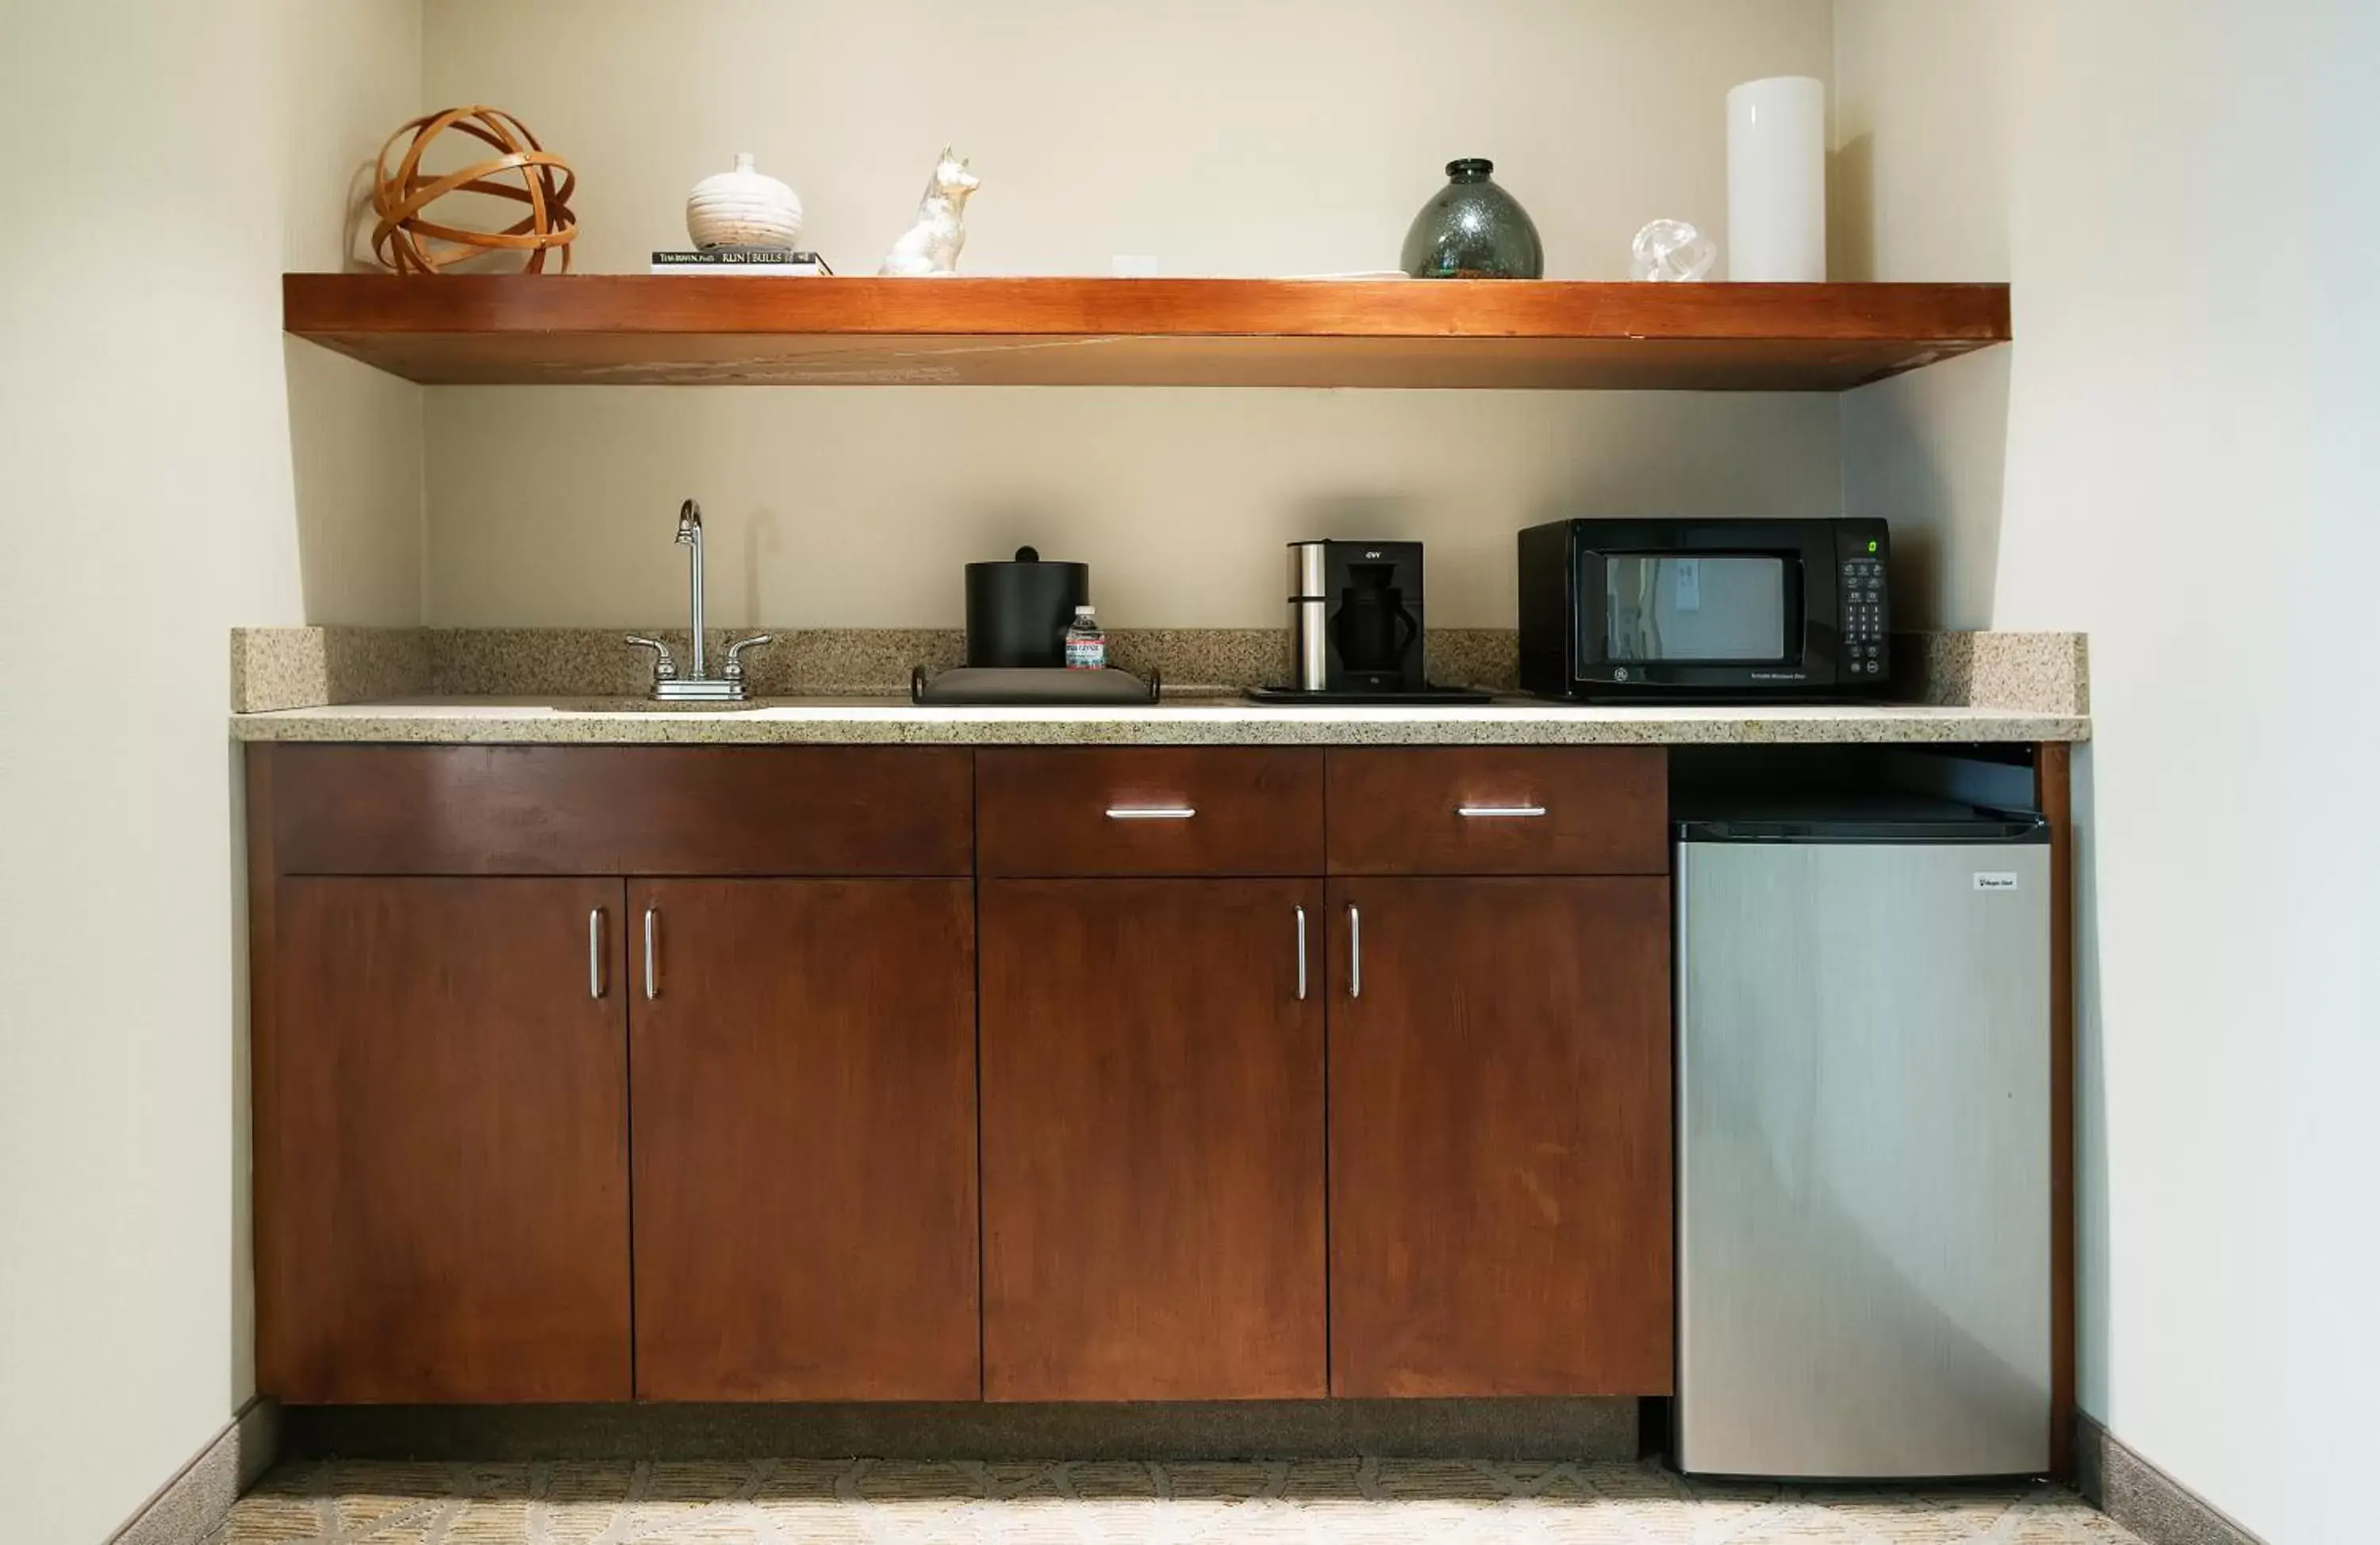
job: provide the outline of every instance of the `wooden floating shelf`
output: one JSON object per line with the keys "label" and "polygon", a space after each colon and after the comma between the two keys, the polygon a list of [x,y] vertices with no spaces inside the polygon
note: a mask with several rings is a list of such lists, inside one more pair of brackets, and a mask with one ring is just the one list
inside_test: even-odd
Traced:
{"label": "wooden floating shelf", "polygon": [[950,277],[944,279],[329,274],[285,275],[285,330],[411,380],[430,384],[1065,385],[1839,392],[2010,339],[2008,286],[1998,284],[1823,284]]}

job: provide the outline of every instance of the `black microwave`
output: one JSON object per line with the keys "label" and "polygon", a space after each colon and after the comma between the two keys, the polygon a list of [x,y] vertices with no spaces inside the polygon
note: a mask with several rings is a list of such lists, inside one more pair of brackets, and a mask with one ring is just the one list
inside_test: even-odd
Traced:
{"label": "black microwave", "polygon": [[1548,696],[1594,700],[1820,699],[1879,695],[1891,680],[1888,525],[1882,519],[1778,520],[1659,518],[1570,520],[1525,528],[1518,537],[1520,684],[1527,692]]}

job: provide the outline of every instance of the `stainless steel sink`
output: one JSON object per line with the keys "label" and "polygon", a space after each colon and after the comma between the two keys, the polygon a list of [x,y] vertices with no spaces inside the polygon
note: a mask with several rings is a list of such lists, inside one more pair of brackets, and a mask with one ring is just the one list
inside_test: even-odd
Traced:
{"label": "stainless steel sink", "polygon": [[635,695],[553,699],[548,706],[557,713],[638,715],[665,714],[722,714],[748,713],[771,706],[768,699],[751,699],[719,701],[659,701]]}

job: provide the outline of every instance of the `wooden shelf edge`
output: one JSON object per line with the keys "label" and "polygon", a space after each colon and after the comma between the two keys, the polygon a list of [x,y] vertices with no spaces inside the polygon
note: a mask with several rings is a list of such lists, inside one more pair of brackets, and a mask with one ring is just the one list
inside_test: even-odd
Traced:
{"label": "wooden shelf edge", "polygon": [[283,284],[285,330],[422,383],[1043,384],[1838,391],[2010,339],[2006,284],[1785,284],[956,277],[943,280],[647,275],[408,277],[378,273],[286,274]]}
{"label": "wooden shelf edge", "polygon": [[787,333],[858,335],[1214,336],[2008,342],[2008,285],[1983,284],[1674,284],[1551,281],[1344,281],[1026,277],[878,278],[769,278],[643,275],[447,275],[431,279],[375,273],[285,274],[285,327],[300,336],[379,332],[539,332]]}

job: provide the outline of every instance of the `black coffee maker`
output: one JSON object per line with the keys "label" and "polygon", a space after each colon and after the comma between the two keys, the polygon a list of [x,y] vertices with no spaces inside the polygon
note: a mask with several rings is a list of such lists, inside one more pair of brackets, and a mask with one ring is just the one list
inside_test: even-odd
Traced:
{"label": "black coffee maker", "polygon": [[1265,701],[1368,701],[1424,699],[1456,702],[1485,701],[1486,694],[1430,685],[1426,668],[1422,544],[1417,542],[1315,540],[1288,546],[1293,677],[1288,686],[1258,689],[1251,694]]}

